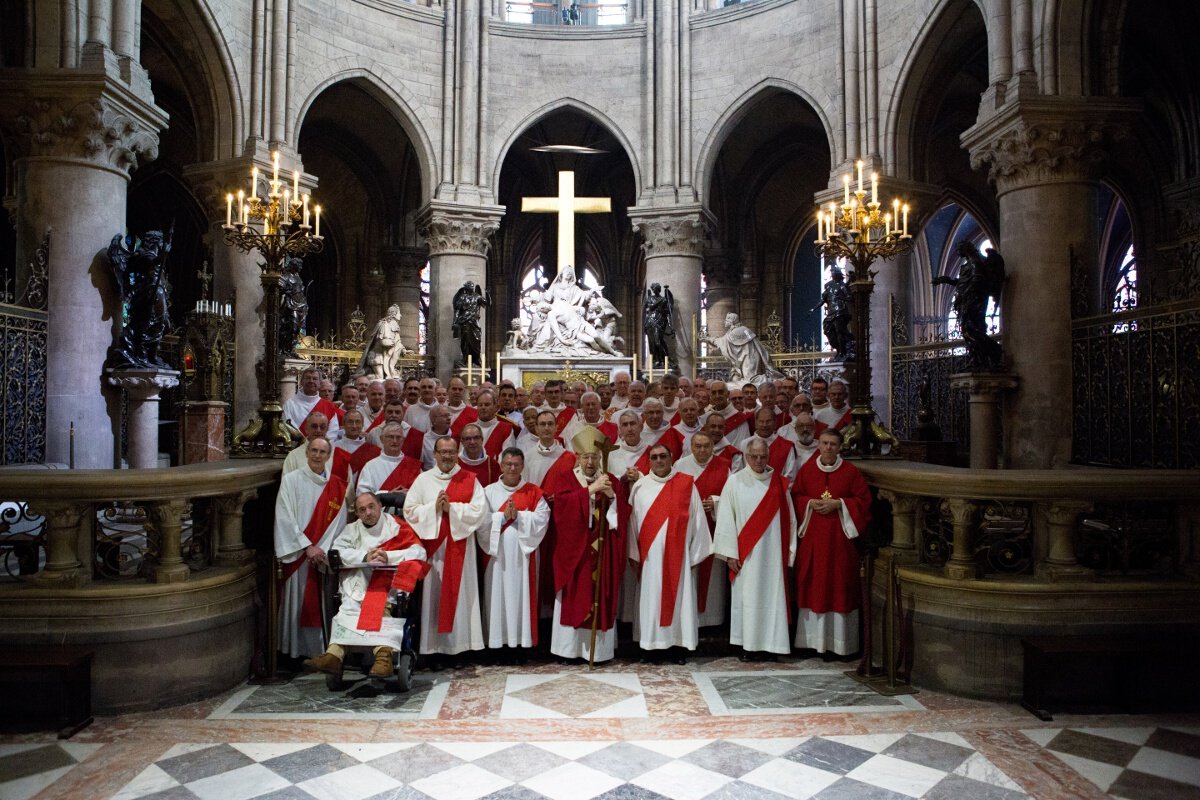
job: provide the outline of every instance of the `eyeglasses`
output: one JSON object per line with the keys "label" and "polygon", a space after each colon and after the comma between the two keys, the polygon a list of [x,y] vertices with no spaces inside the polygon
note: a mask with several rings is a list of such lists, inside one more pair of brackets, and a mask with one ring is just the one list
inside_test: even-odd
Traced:
{"label": "eyeglasses", "polygon": [[659,455],[653,455],[649,456],[649,460],[655,461],[664,460],[669,460],[670,458],[669,454],[661,454]]}

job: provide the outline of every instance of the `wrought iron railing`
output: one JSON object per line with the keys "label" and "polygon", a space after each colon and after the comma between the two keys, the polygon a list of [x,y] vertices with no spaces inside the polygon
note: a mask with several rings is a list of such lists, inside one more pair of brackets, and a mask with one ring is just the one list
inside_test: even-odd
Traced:
{"label": "wrought iron railing", "polygon": [[1200,466],[1200,326],[1200,302],[1190,301],[1075,320],[1072,325],[1073,423],[1073,453],[1075,462],[1108,466],[1191,469]]}
{"label": "wrought iron railing", "polygon": [[891,349],[891,418],[893,430],[901,439],[917,439],[918,412],[925,404],[922,399],[922,386],[928,383],[928,405],[941,432],[942,440],[954,442],[957,457],[965,460],[969,452],[967,392],[951,389],[951,375],[967,371],[968,360],[962,341],[933,341],[914,345],[893,345]]}

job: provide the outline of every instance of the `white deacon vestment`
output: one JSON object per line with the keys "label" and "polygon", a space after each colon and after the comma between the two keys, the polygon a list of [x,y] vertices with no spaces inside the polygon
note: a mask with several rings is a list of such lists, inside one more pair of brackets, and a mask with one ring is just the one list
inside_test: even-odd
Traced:
{"label": "white deacon vestment", "polygon": [[[700,498],[693,486],[687,508],[671,509],[671,514],[687,515],[684,552],[671,625],[663,627],[659,624],[663,590],[663,565],[669,520],[656,532],[641,568],[637,613],[634,620],[634,636],[642,649],[653,650],[681,646],[693,651],[698,643],[698,626],[696,590],[693,568],[712,553],[712,543]],[[679,473],[673,470],[664,478],[651,473],[640,479],[630,491],[631,516],[627,530],[629,558],[633,561],[641,561],[639,543],[642,523],[654,502],[667,483]]]}
{"label": "white deacon vestment", "polygon": [[[776,514],[750,553],[732,585],[730,643],[748,650],[784,654],[791,653],[788,617],[788,602],[785,579],[790,575],[796,552],[796,524],[789,504],[790,531],[780,531],[780,514]],[[769,467],[759,474],[748,467],[733,474],[726,484],[719,502],[713,549],[719,558],[729,560],[739,558],[738,536],[766,494],[775,472]],[[789,541],[787,571],[783,565],[782,536]],[[790,504],[792,500],[785,489],[782,503]]]}
{"label": "white deacon vestment", "polygon": [[418,401],[417,403],[408,407],[405,412],[404,421],[410,426],[418,429],[422,431],[428,431],[430,427],[429,415],[432,410],[438,403],[428,404]]}
{"label": "white deacon vestment", "polygon": [[556,441],[548,448],[541,445],[539,439],[532,439],[527,447],[522,448],[525,455],[525,463],[523,473],[524,479],[541,487],[546,475],[552,467],[566,452],[563,446]]}
{"label": "white deacon vestment", "polygon": [[422,442],[421,462],[422,470],[426,471],[434,468],[435,463],[434,454],[434,448],[438,439],[452,435],[448,430],[442,433],[437,433],[431,430],[426,430]]}
{"label": "white deacon vestment", "polygon": [[[712,565],[707,586],[697,586],[698,597],[707,590],[704,612],[698,612],[699,625],[703,627],[723,624],[725,620],[725,612],[729,602],[729,578],[725,561],[717,557]],[[676,462],[675,470],[690,475],[697,479],[711,462],[701,465],[696,461],[695,456],[689,453]],[[719,496],[714,496],[712,500],[714,505],[714,519],[719,506]],[[702,501],[707,498],[701,496]]]}
{"label": "white deacon vestment", "polygon": [[[485,629],[488,647],[532,647],[536,614],[531,616],[531,603],[536,604],[538,585],[536,577],[530,586],[529,561],[534,557],[548,529],[550,510],[545,498],[539,498],[534,510],[518,510],[516,519],[505,529],[504,508],[516,491],[529,482],[522,479],[516,487],[509,487],[501,479],[484,488],[489,510],[490,523],[478,529],[476,534],[479,546],[490,558],[484,572]],[[553,567],[542,563],[541,569]]]}
{"label": "white deacon vestment", "polygon": [[[341,604],[332,621],[330,643],[345,646],[385,646],[400,651],[403,646],[404,620],[384,614],[379,631],[365,631],[357,628],[361,607],[374,567],[343,567],[340,574]],[[332,549],[337,549],[343,565],[359,565],[365,563],[368,552],[399,535],[399,524],[392,514],[382,513],[375,526],[367,528],[360,519],[349,525],[336,537]],[[416,544],[402,550],[386,551],[388,565],[393,567],[403,561],[413,560],[426,561],[426,553],[423,546]]]}
{"label": "white deacon vestment", "polygon": [[[608,460],[608,470],[616,479],[623,479],[625,472],[630,468],[635,467],[636,462],[651,444],[642,437],[637,445],[630,445],[621,437],[617,442],[618,448],[610,452]],[[634,622],[637,616],[639,590],[638,585],[638,575],[632,564],[627,564],[621,586],[621,595],[618,611],[618,619],[622,622]],[[628,483],[630,490],[634,484]]]}
{"label": "white deacon vestment", "polygon": [[[307,466],[283,476],[276,502],[274,534],[275,555],[282,563],[289,564],[304,558],[304,550],[312,544],[304,532],[328,480],[327,474],[316,474]],[[322,628],[301,627],[300,618],[310,566],[305,559],[296,572],[285,581],[281,594],[279,613],[279,636],[278,649],[292,657],[316,656],[325,650]],[[336,514],[316,544],[327,552],[346,521],[345,509]]]}
{"label": "white deacon vestment", "polygon": [[[310,396],[302,392],[298,392],[284,403],[282,413],[283,419],[290,422],[293,426],[299,429],[321,399],[319,394]],[[339,430],[340,424],[336,415],[331,415],[327,431],[330,435]]]}
{"label": "white deacon vestment", "polygon": [[390,456],[385,453],[382,453],[365,464],[359,476],[355,495],[367,492],[378,494],[383,483],[403,460],[410,458],[402,454],[395,456]]}
{"label": "white deacon vestment", "polygon": [[[432,567],[422,584],[420,653],[453,655],[468,650],[478,650],[484,647],[477,579],[476,550],[473,541],[467,541],[452,630],[444,634],[438,632],[439,605],[444,572],[447,542],[441,543],[430,559]],[[442,515],[435,507],[439,493],[447,490],[451,478],[463,468],[456,464],[449,473],[436,468],[421,473],[413,483],[406,497],[403,513],[421,540],[438,540]],[[455,542],[470,539],[487,518],[487,503],[483,488],[475,479],[471,501],[461,503],[451,502],[449,506],[450,536]]]}
{"label": "white deacon vestment", "polygon": [[794,425],[789,425],[782,428],[778,431],[778,435],[783,438],[787,439],[793,443],[793,450],[796,461],[796,472],[817,452],[818,446],[817,438],[815,437],[807,444],[802,444],[796,431]]}

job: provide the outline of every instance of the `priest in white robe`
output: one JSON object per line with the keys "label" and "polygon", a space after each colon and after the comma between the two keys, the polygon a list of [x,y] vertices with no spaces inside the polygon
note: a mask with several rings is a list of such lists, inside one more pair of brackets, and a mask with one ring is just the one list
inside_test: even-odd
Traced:
{"label": "priest in white robe", "polygon": [[301,373],[299,391],[283,404],[283,419],[299,430],[303,430],[305,422],[312,411],[320,411],[329,419],[329,432],[335,432],[340,428],[336,406],[329,400],[320,395],[321,372],[314,368],[308,368]]}
{"label": "priest in white robe", "polygon": [[537,485],[545,487],[547,476],[551,476],[552,471],[556,474],[569,472],[574,467],[574,458],[557,439],[557,416],[551,411],[542,411],[537,414],[535,424],[537,439],[525,443],[522,448],[525,458],[525,479]]}
{"label": "priest in white robe", "polygon": [[315,412],[309,415],[302,430],[305,436],[306,441],[289,452],[285,458],[282,467],[282,474],[285,475],[293,471],[304,468],[307,463],[307,454],[308,444],[315,438],[328,438],[329,420],[327,416],[320,412]]}
{"label": "priest in white robe", "polygon": [[323,621],[320,610],[320,589],[317,570],[326,563],[326,553],[346,523],[344,504],[348,489],[345,477],[325,467],[332,448],[327,439],[319,437],[307,442],[307,466],[283,476],[276,502],[274,533],[274,554],[283,565],[283,581],[278,618],[278,649],[290,657],[311,656],[323,652]]}
{"label": "priest in white robe", "polygon": [[[523,477],[524,455],[519,448],[508,448],[501,455],[501,478],[485,488],[491,522],[477,530],[478,545],[487,558],[483,579],[483,599],[486,639],[488,648],[529,648],[538,645],[538,549],[547,532],[550,510],[541,488]],[[523,654],[518,654],[518,660],[523,660]]]}
{"label": "priest in white robe", "polygon": [[796,415],[792,423],[779,431],[779,436],[787,439],[792,442],[796,461],[797,472],[817,452],[818,444],[815,437],[816,429],[816,422],[811,413],[802,412]]}
{"label": "priest in white robe", "polygon": [[419,397],[417,403],[408,407],[405,413],[404,421],[412,427],[422,431],[428,431],[430,427],[429,414],[438,404],[436,400],[436,383],[432,377],[425,377],[419,381]]}
{"label": "priest in white robe", "polygon": [[[731,465],[729,461],[714,454],[712,438],[701,430],[691,440],[691,452],[675,463],[675,469],[694,478],[704,511],[710,534],[714,535],[718,500],[731,473]],[[700,627],[720,625],[724,623],[729,600],[729,578],[724,560],[710,556],[697,567],[697,609]]]}
{"label": "priest in white robe", "polygon": [[471,537],[487,520],[487,503],[484,490],[473,474],[458,466],[458,445],[450,436],[438,440],[435,449],[435,466],[417,477],[406,497],[403,515],[424,543],[430,556],[431,569],[422,585],[420,648],[422,654],[456,655],[465,651],[483,649],[484,645],[477,578],[476,549]]}
{"label": "priest in white robe", "polygon": [[380,454],[365,464],[358,478],[357,492],[387,493],[394,492],[407,492],[421,471],[420,460],[403,454],[403,446],[406,436],[402,422],[388,422],[382,429],[381,438],[383,450]]}
{"label": "priest in white robe", "polygon": [[733,475],[726,483],[719,500],[714,545],[716,555],[726,561],[733,576],[731,608],[730,643],[743,649],[742,659],[750,661],[774,660],[774,655],[790,653],[788,598],[786,588],[796,550],[796,527],[785,482],[769,465],[769,449],[760,438],[750,441],[745,455],[748,466]]}
{"label": "priest in white robe", "polygon": [[670,452],[665,445],[654,445],[649,452],[651,472],[638,481],[630,491],[631,516],[628,531],[628,556],[641,569],[637,613],[634,623],[634,635],[643,650],[655,652],[652,658],[667,650],[673,663],[687,663],[680,649],[694,650],[698,643],[698,620],[694,568],[712,553],[712,540],[708,531],[702,503],[691,476],[673,470]]}

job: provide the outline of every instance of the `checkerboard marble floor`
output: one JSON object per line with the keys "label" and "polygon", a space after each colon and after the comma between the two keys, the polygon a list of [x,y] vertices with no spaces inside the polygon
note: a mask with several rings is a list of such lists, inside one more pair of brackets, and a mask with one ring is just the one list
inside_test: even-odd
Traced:
{"label": "checkerboard marble floor", "polygon": [[66,743],[44,734],[0,738],[0,800],[67,798],[246,800],[377,800],[623,800],[627,799],[722,800],[753,798],[1008,800],[1019,798],[1200,798],[1200,716],[1060,716],[1053,723],[1041,723],[1015,705],[968,700],[926,691],[906,697],[884,699],[844,676],[845,666],[795,658],[775,664],[743,664],[732,658],[701,658],[686,666],[617,662],[600,670],[546,663],[515,667],[475,667],[439,673],[420,673],[412,692],[372,694],[362,685],[330,694],[318,676],[302,676],[283,686],[244,686],[207,701],[150,713],[100,719]]}

